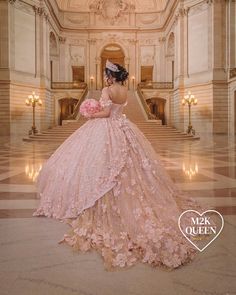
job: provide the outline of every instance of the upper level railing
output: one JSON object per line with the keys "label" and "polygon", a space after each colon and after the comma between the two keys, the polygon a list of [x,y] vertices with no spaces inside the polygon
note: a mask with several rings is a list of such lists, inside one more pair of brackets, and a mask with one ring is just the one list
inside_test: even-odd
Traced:
{"label": "upper level railing", "polygon": [[154,82],[151,81],[147,82],[140,82],[138,85],[139,88],[148,89],[173,89],[173,82]]}
{"label": "upper level railing", "polygon": [[79,82],[73,81],[75,82],[52,82],[51,84],[51,88],[54,89],[85,89],[87,86],[88,85],[84,82]]}

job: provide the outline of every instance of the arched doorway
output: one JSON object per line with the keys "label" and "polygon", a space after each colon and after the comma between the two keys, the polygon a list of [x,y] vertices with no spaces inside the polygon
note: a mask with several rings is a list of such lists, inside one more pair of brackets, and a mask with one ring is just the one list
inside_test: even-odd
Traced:
{"label": "arched doorway", "polygon": [[78,99],[74,98],[63,98],[59,100],[60,110],[60,119],[59,124],[62,125],[62,120],[66,120],[67,119],[73,114],[74,110],[75,107],[78,102]]}
{"label": "arched doorway", "polygon": [[175,36],[173,32],[172,32],[169,37],[167,45],[167,56],[166,54],[167,62],[167,78],[168,82],[174,82],[175,76],[175,41]]}
{"label": "arched doorway", "polygon": [[105,86],[104,83],[104,73],[106,61],[107,59],[114,63],[118,63],[123,66],[125,66],[125,55],[121,47],[117,44],[108,44],[103,50],[101,54],[101,71],[102,83],[103,87]]}
{"label": "arched doorway", "polygon": [[147,103],[152,114],[155,115],[156,119],[162,120],[162,125],[164,125],[166,124],[165,115],[165,109],[166,99],[158,97],[154,97],[146,100]]}
{"label": "arched doorway", "polygon": [[57,40],[55,35],[51,30],[49,37],[49,45],[50,63],[50,75],[51,83],[57,81],[58,81],[59,75],[59,54]]}

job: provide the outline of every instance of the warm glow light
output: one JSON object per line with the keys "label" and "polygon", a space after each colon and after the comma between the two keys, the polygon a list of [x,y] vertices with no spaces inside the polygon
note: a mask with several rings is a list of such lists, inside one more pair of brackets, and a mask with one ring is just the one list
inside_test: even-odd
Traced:
{"label": "warm glow light", "polygon": [[189,105],[194,105],[192,104],[196,105],[197,103],[197,99],[194,97],[196,96],[190,93],[192,92],[188,91],[188,94],[184,96],[184,99],[182,101],[182,105],[188,104]]}
{"label": "warm glow light", "polygon": [[182,169],[184,173],[190,180],[195,176],[198,174],[198,166],[197,162],[192,163],[192,162],[187,164],[183,163],[182,165]]}
{"label": "warm glow light", "polygon": [[42,103],[42,100],[39,99],[39,95],[36,95],[34,90],[31,95],[28,95],[28,99],[25,100],[26,105],[28,106],[32,105],[33,106],[35,106],[37,102],[41,107]]}
{"label": "warm glow light", "polygon": [[27,164],[25,167],[25,173],[29,179],[32,179],[30,180],[34,181],[36,180],[38,175],[39,175],[40,170],[42,169],[42,164],[40,163],[36,163],[38,164]]}

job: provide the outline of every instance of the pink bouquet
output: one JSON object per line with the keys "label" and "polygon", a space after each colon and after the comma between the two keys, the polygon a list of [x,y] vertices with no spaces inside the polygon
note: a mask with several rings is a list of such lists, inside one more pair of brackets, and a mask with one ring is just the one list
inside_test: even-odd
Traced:
{"label": "pink bouquet", "polygon": [[80,113],[85,117],[89,117],[91,113],[92,114],[98,112],[101,110],[101,106],[99,102],[100,101],[98,101],[94,99],[85,99],[87,100],[83,101],[80,107]]}

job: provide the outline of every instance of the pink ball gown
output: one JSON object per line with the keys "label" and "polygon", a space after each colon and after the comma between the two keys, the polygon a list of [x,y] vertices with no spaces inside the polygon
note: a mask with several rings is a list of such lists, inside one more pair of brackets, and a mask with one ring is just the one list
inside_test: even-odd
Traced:
{"label": "pink ball gown", "polygon": [[183,210],[197,208],[197,204],[178,189],[167,173],[158,155],[142,132],[122,112],[124,105],[113,103],[109,96],[108,90],[104,87],[100,100],[101,106],[110,106],[110,116],[105,118],[95,118],[89,120],[64,141],[44,164],[38,176],[36,183],[40,204],[33,216],[45,216],[59,219],[72,227],[59,243],[66,243],[76,250],[85,251],[95,249],[102,255],[106,269],[129,266],[133,265],[138,262],[148,263],[154,266],[162,266],[172,269],[191,260],[197,254],[193,247],[182,235],[178,227],[178,219]]}

